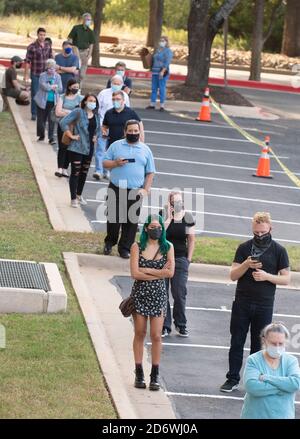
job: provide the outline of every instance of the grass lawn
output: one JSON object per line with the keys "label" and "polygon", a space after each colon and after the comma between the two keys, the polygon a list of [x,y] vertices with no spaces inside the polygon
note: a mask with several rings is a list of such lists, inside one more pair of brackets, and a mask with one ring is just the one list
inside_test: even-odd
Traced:
{"label": "grass lawn", "polygon": [[[67,277],[62,255],[63,251],[98,253],[103,244],[103,233],[87,234],[54,232],[49,223],[43,203],[26,154],[9,113],[5,112],[0,115],[0,258],[30,260],[42,262],[53,262],[58,264],[68,295],[68,313],[53,315],[0,315],[0,322],[5,326],[7,334],[7,348],[0,351],[1,372],[0,377],[0,418],[115,418],[116,414],[103,380],[91,342],[73,290]],[[205,238],[197,238],[194,262],[230,265],[239,241],[225,238]],[[300,247],[289,247],[289,253],[293,270],[300,270]]]}

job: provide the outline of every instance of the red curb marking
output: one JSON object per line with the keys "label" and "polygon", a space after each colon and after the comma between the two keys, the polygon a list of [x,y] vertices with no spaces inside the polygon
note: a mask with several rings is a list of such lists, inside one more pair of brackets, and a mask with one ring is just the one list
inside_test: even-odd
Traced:
{"label": "red curb marking", "polygon": [[[257,81],[243,80],[228,80],[228,85],[235,87],[241,87],[268,90],[278,91],[285,92],[300,93],[300,87],[296,88],[290,86]],[[115,73],[115,69],[107,69],[103,68],[89,67],[87,70],[87,74],[92,75],[98,75],[111,76]],[[130,70],[126,72],[128,77],[134,78],[145,79],[151,79],[151,72],[146,72]],[[209,78],[209,85],[224,85],[224,80],[221,78]],[[186,75],[174,74],[170,74],[170,80],[182,81],[186,81]],[[4,65],[5,67],[9,67],[11,65],[9,60],[5,59],[0,59],[0,64]]]}

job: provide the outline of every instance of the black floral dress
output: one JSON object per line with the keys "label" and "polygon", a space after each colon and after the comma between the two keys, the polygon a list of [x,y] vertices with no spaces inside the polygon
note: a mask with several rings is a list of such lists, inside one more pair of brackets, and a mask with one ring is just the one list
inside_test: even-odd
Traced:
{"label": "black floral dress", "polygon": [[[136,312],[144,316],[157,317],[163,315],[165,318],[167,310],[167,300],[168,298],[164,279],[150,280],[140,281],[136,280],[133,285],[132,294],[134,301]],[[144,268],[162,269],[167,261],[167,255],[163,255],[159,260],[149,260],[144,258],[141,254],[141,249],[139,255],[139,267]]]}

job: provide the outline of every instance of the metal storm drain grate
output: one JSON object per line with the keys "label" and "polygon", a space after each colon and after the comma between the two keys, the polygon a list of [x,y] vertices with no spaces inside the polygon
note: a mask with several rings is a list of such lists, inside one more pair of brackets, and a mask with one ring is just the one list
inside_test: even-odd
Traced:
{"label": "metal storm drain grate", "polygon": [[22,288],[43,290],[46,292],[50,291],[50,287],[48,279],[44,265],[36,263],[32,263],[13,261],[6,261],[0,260],[0,287],[15,288]]}

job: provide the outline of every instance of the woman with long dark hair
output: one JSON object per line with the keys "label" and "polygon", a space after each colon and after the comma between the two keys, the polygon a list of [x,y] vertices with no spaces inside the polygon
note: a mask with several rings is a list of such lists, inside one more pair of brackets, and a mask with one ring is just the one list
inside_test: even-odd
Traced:
{"label": "woman with long dark hair", "polygon": [[[60,122],[60,127],[71,140],[70,146],[68,148],[68,152],[71,165],[71,175],[69,180],[71,197],[71,207],[78,207],[79,203],[84,205],[88,204],[82,196],[83,189],[93,156],[95,143],[100,133],[100,124],[98,112],[99,103],[96,96],[91,93],[87,93],[81,103],[80,108],[76,108],[68,115],[63,118]],[[71,124],[74,125],[74,133],[71,129]]]}
{"label": "woman with long dark hair", "polygon": [[134,243],[131,248],[130,261],[131,275],[135,280],[132,293],[135,307],[135,312],[133,313],[134,327],[134,334],[133,347],[135,363],[135,387],[140,388],[146,388],[142,363],[143,359],[144,341],[147,329],[147,321],[149,316],[150,322],[150,334],[152,345],[152,366],[149,389],[152,390],[159,390],[160,386],[158,379],[161,348],[161,336],[164,319],[167,309],[167,293],[164,279],[173,277],[174,271],[174,252],[173,245],[166,238],[166,234],[162,217],[157,215],[149,215],[144,225],[140,238],[140,243]]}

